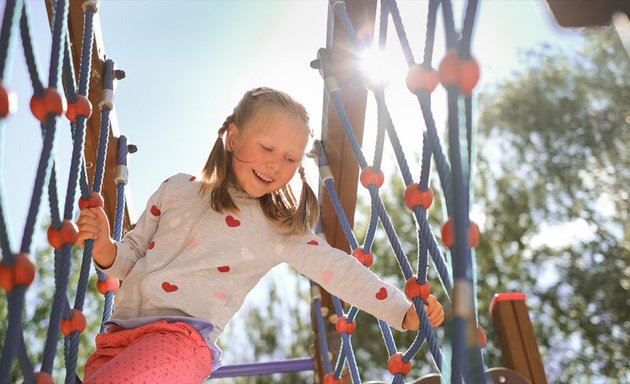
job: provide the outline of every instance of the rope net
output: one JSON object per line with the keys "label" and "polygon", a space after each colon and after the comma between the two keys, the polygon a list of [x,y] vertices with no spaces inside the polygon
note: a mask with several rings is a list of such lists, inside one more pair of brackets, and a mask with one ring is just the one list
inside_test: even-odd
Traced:
{"label": "rope net", "polygon": [[[317,64],[327,90],[326,102],[334,104],[361,171],[361,182],[371,197],[371,214],[364,243],[359,245],[345,216],[331,176],[322,142],[315,143],[320,174],[355,257],[368,266],[371,262],[371,250],[379,221],[388,238],[406,284],[404,289],[416,307],[421,326],[413,343],[404,352],[396,346],[389,328],[384,322],[378,322],[389,356],[387,365],[394,383],[402,383],[412,360],[426,341],[438,372],[453,383],[485,381],[480,345],[469,336],[477,330],[474,292],[473,249],[478,233],[475,225],[469,221],[469,186],[473,148],[471,92],[478,78],[478,68],[470,53],[470,40],[478,1],[470,0],[467,4],[461,33],[456,33],[450,1],[429,0],[427,31],[423,61],[417,64],[408,43],[396,1],[381,0],[379,46],[385,47],[388,21],[393,21],[409,70],[407,84],[418,100],[424,121],[421,173],[416,183],[413,178],[387,106],[385,88],[377,83],[371,90],[378,110],[378,129],[373,163],[368,165],[344,108],[327,49],[319,49]],[[87,324],[83,312],[91,267],[93,241],[87,240],[78,266],[79,274],[76,289],[69,289],[73,246],[78,232],[72,220],[78,199],[80,208],[103,205],[101,196],[113,99],[114,61],[108,60],[104,63],[102,99],[100,103],[100,136],[93,180],[88,181],[84,151],[87,119],[92,115],[92,106],[88,98],[95,16],[98,9],[98,1],[83,1],[84,29],[78,74],[74,73],[68,33],[68,0],[57,0],[52,7],[52,45],[47,87],[41,78],[30,29],[29,4],[22,0],[7,0],[0,32],[0,130],[4,130],[7,116],[14,110],[15,98],[7,88],[8,70],[19,35],[33,90],[30,104],[33,115],[41,122],[42,146],[26,221],[19,247],[11,243],[11,230],[6,215],[3,178],[0,173],[0,285],[5,291],[8,316],[0,360],[0,384],[9,383],[15,360],[26,383],[51,383],[58,338],[62,332],[67,384],[78,382],[77,369],[79,336]],[[40,369],[35,373],[22,323],[26,304],[25,294],[35,275],[33,239],[45,192],[48,194],[51,224],[46,235],[54,251],[55,288]],[[406,188],[405,201],[416,220],[418,238],[417,265],[411,265],[378,194],[383,181],[381,166],[385,136],[389,137]],[[452,311],[451,356],[450,362],[441,350],[424,308],[428,293],[427,274],[429,261],[435,267]],[[347,367],[353,383],[361,383],[350,338],[358,309],[345,310],[339,299],[333,298],[342,343],[334,367],[327,357],[322,358],[327,384],[340,382],[342,371]],[[448,217],[442,229],[443,248],[438,245],[428,225],[426,213],[434,196],[429,189],[429,172],[432,158],[438,174]],[[55,147],[59,127],[67,118],[73,145],[63,213],[58,193]],[[431,110],[431,93],[440,81],[448,95],[448,155],[444,154]],[[113,234],[115,241],[122,237],[127,146],[125,136],[118,138],[117,197]],[[432,64],[437,12],[441,5],[444,20],[447,54],[436,72]],[[358,51],[365,47],[352,24],[343,1],[330,0],[331,9]],[[108,319],[119,282],[97,272],[97,288],[104,297],[102,320]],[[313,285],[315,311],[321,351],[328,351],[317,287]],[[448,249],[450,257],[447,262],[442,249]],[[300,361],[301,369],[311,361]],[[70,291],[76,292],[71,305]]]}
{"label": "rope net", "polygon": [[[11,242],[9,223],[6,217],[5,199],[0,196],[0,244],[2,251],[2,260],[0,264],[0,279],[7,298],[8,319],[0,361],[0,383],[10,382],[13,364],[16,358],[25,383],[53,383],[52,375],[59,335],[63,334],[63,346],[67,384],[79,381],[76,374],[80,333],[85,329],[86,321],[83,311],[91,267],[93,240],[86,241],[80,265],[74,267],[79,271],[77,288],[69,289],[72,263],[72,247],[77,237],[77,229],[72,219],[77,201],[80,208],[104,205],[101,195],[113,97],[114,63],[110,59],[105,62],[102,96],[100,104],[100,136],[94,178],[89,186],[84,153],[86,122],[92,113],[92,106],[87,96],[90,78],[95,15],[98,7],[97,1],[85,1],[82,6],[84,13],[84,27],[78,76],[74,72],[67,26],[69,3],[64,0],[57,0],[52,7],[52,45],[48,81],[48,86],[44,87],[34,49],[28,2],[15,0],[6,2],[0,34],[0,104],[6,112],[0,115],[0,129],[4,129],[5,119],[14,108],[16,100],[6,85],[9,63],[13,55],[19,30],[25,58],[33,89],[30,109],[41,125],[43,144],[36,172],[32,195],[20,246],[17,250]],[[30,359],[22,323],[25,304],[25,293],[35,276],[34,244],[33,239],[45,190],[48,194],[51,224],[47,232],[47,238],[54,251],[54,268],[55,288],[40,369],[37,373]],[[55,154],[58,128],[66,118],[69,123],[72,142],[72,152],[63,215],[60,211]],[[124,207],[124,186],[126,182],[126,139],[122,135],[119,139],[119,165],[117,214],[114,223],[114,238],[120,240]],[[112,310],[113,295],[119,283],[99,272],[97,288],[104,296],[103,320],[108,318]],[[73,303],[68,295],[75,291]],[[81,191],[79,200],[75,195],[77,190]],[[59,90],[62,84],[64,93]]]}
{"label": "rope net", "polygon": [[[396,346],[390,329],[383,321],[378,322],[389,357],[386,367],[393,376],[392,383],[402,383],[411,367],[411,361],[426,341],[436,369],[444,381],[455,383],[468,382],[485,382],[474,293],[474,248],[479,236],[478,227],[469,220],[470,176],[473,154],[472,103],[471,93],[479,77],[479,69],[470,52],[471,37],[477,6],[477,1],[467,1],[461,33],[456,32],[450,1],[432,0],[428,2],[427,28],[423,61],[416,63],[408,41],[396,1],[381,0],[378,48],[386,47],[388,21],[393,22],[408,68],[407,87],[417,98],[425,124],[423,133],[421,169],[417,182],[413,178],[386,102],[385,83],[366,80],[366,85],[374,97],[378,116],[376,142],[372,164],[367,163],[342,101],[342,92],[335,76],[329,47],[319,50],[317,60],[311,65],[319,70],[326,87],[325,102],[333,105],[337,112],[347,141],[361,170],[360,181],[370,194],[371,212],[364,242],[360,246],[343,210],[322,143],[315,143],[321,181],[325,186],[353,255],[368,268],[374,259],[371,250],[379,222],[386,234],[405,282],[404,291],[413,302],[422,324],[412,344],[405,351]],[[385,178],[381,169],[385,136],[389,138],[405,188],[404,201],[415,218],[418,246],[415,273],[378,192]],[[351,306],[346,312],[338,298],[332,297],[337,320],[336,328],[342,340],[334,365],[322,356],[326,384],[341,383],[342,370],[347,369],[353,383],[361,383],[350,338],[356,327],[354,321],[359,310]],[[437,273],[452,313],[451,330],[450,361],[443,353],[425,310],[430,288],[427,277],[429,259]],[[435,164],[448,218],[441,228],[442,248],[450,254],[448,262],[432,233],[427,220],[427,211],[433,200],[433,193],[429,188],[429,175],[432,158]],[[431,94],[440,82],[447,91],[448,113],[448,154],[444,154],[431,109]],[[331,9],[352,43],[354,52],[361,52],[369,48],[369,42],[358,35],[343,1],[330,1]],[[432,63],[438,10],[441,6],[444,22],[447,53],[436,71]],[[318,323],[319,341],[322,351],[328,351],[319,291],[315,290],[313,302]]]}

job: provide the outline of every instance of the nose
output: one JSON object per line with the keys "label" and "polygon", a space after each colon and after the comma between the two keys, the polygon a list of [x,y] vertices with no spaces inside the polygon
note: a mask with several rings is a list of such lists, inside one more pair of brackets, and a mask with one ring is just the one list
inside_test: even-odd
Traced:
{"label": "nose", "polygon": [[282,159],[278,156],[274,154],[271,154],[266,160],[265,165],[268,170],[272,171],[276,171],[280,166]]}

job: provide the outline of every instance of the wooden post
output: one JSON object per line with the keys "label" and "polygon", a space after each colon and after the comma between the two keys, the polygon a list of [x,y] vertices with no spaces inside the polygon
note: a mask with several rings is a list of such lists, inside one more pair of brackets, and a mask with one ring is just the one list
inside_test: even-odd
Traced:
{"label": "wooden post", "polygon": [[[357,53],[341,24],[336,22],[334,12],[329,8],[328,19],[327,46],[332,61],[333,71],[341,90],[343,103],[359,143],[362,142],[367,96],[367,92],[357,67]],[[344,133],[343,128],[334,105],[328,103],[328,97],[324,96],[324,115],[325,122],[322,133],[322,140],[326,148],[329,164],[343,209],[351,226],[353,225],[356,200],[359,167]],[[328,244],[350,253],[350,248],[331,202],[322,186],[319,194],[322,229]],[[373,36],[376,11],[376,0],[346,0],[345,3],[351,20],[356,30],[363,36]],[[340,338],[331,322],[326,321],[329,348],[336,356],[340,343]],[[329,317],[334,312],[330,294],[322,290],[322,307],[328,308]],[[318,361],[316,365],[316,381],[323,382],[323,367]],[[316,340],[316,356],[323,356],[318,342]],[[342,378],[342,383],[350,383],[349,377],[345,374]],[[313,322],[314,331],[317,332],[317,324]]]}
{"label": "wooden post", "polygon": [[[102,98],[103,88],[102,83],[105,59],[105,53],[99,17],[97,12],[94,16],[94,33],[88,96],[93,108],[92,116],[86,121],[86,132],[84,152],[88,177],[89,182],[93,180],[95,171],[96,159],[99,144],[100,126],[100,111],[99,104]],[[105,203],[105,210],[108,216],[112,232],[115,217],[117,189],[115,182],[115,172],[117,164],[118,143],[119,131],[115,111],[111,110],[110,117],[109,138],[107,148],[106,163],[101,194]],[[68,30],[70,42],[70,50],[74,66],[75,74],[79,73],[83,35],[84,13],[82,7],[83,1],[74,1],[69,1]],[[131,224],[127,200],[123,217],[123,234],[130,230]],[[51,0],[47,0],[46,4],[50,20],[52,14]]]}
{"label": "wooden post", "polygon": [[525,294],[516,292],[495,294],[490,307],[490,315],[502,354],[503,364],[508,368],[520,373],[534,384],[546,384],[547,382],[541,358],[539,353],[536,339],[525,302]]}
{"label": "wooden post", "polygon": [[612,16],[616,12],[620,12],[624,13],[630,17],[630,1],[626,0],[600,0],[596,1],[588,0],[546,0],[547,4],[557,23],[562,27],[572,28],[610,25]]}

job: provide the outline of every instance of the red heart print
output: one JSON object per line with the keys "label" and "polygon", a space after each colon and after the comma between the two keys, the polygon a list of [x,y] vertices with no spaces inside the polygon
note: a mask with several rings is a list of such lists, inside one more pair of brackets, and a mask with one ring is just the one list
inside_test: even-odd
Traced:
{"label": "red heart print", "polygon": [[221,266],[217,268],[219,272],[226,273],[224,272],[228,272],[230,271],[230,267],[228,266]]}
{"label": "red heart print", "polygon": [[312,245],[318,245],[319,243],[315,240],[309,240],[311,241],[307,242],[307,244]]}
{"label": "red heart print", "polygon": [[241,222],[236,218],[231,215],[227,215],[225,219],[226,223],[229,227],[236,227],[240,226]]}
{"label": "red heart print", "polygon": [[156,205],[152,205],[150,211],[153,216],[157,216],[161,215],[161,211],[160,210]]}
{"label": "red heart print", "polygon": [[148,249],[153,249],[155,245],[155,242],[153,241],[152,240],[148,246]]}
{"label": "red heart print", "polygon": [[162,289],[166,292],[173,292],[178,290],[178,286],[176,285],[171,284],[168,282],[163,282],[162,285]]}
{"label": "red heart print", "polygon": [[375,298],[378,300],[384,300],[386,299],[388,295],[387,290],[383,287],[375,294]]}
{"label": "red heart print", "polygon": [[191,176],[189,180],[191,182],[195,180],[197,178],[195,176]]}

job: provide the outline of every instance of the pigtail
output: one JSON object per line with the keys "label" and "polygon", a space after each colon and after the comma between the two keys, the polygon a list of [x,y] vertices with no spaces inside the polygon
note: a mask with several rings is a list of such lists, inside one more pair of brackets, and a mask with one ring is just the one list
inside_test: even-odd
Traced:
{"label": "pigtail", "polygon": [[229,115],[226,119],[222,126],[218,132],[218,136],[207,160],[202,172],[202,182],[200,188],[200,194],[203,195],[210,192],[210,198],[212,207],[216,212],[221,212],[225,209],[238,211],[238,208],[232,199],[229,193],[228,188],[231,182],[230,171],[232,159],[231,153],[226,152],[222,137],[227,131],[228,126],[233,122],[233,115]]}
{"label": "pigtail", "polygon": [[319,214],[319,204],[315,193],[306,180],[304,169],[301,165],[299,171],[302,183],[302,187],[300,201],[296,211],[295,219],[293,225],[293,231],[303,232],[311,230],[314,228],[317,222]]}

